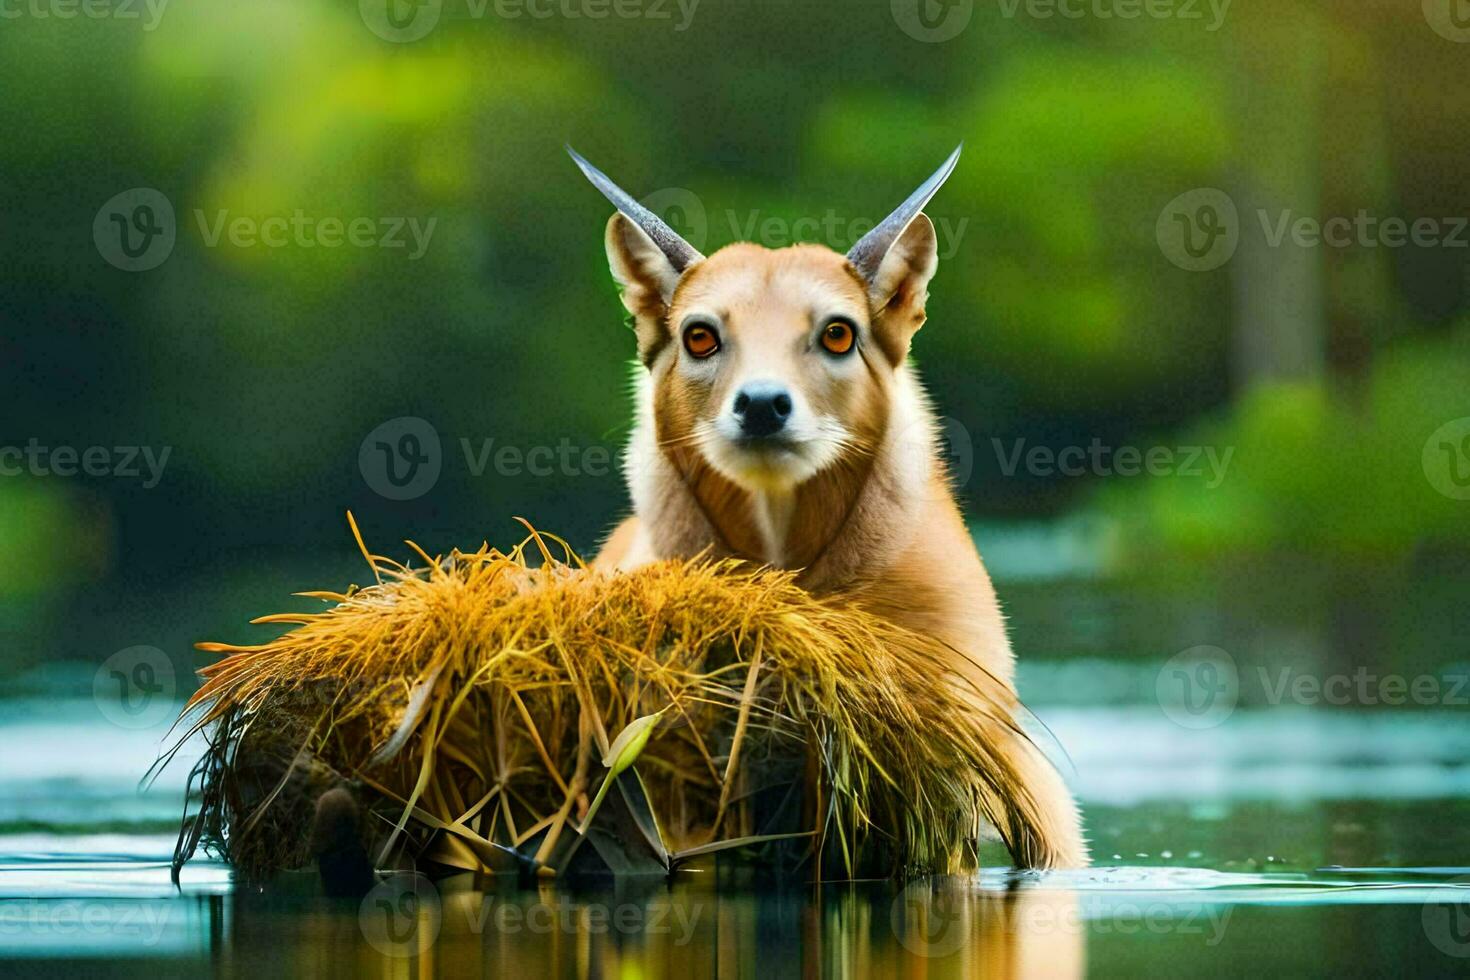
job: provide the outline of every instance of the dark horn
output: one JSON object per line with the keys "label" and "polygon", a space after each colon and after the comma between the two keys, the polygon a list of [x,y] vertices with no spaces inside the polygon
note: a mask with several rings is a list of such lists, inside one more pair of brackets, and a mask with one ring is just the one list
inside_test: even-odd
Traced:
{"label": "dark horn", "polygon": [[847,258],[866,280],[872,281],[889,249],[944,183],[956,167],[964,144],[960,144],[937,170],[894,211],[856,243],[847,254]]}
{"label": "dark horn", "polygon": [[705,257],[679,236],[657,215],[642,205],[568,145],[566,150],[586,177],[618,210],[644,231],[667,258],[675,270],[681,272]]}

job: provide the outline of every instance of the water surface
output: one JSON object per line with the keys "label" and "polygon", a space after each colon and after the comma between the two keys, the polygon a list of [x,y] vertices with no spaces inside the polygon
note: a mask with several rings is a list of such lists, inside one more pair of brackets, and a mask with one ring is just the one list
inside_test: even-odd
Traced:
{"label": "water surface", "polygon": [[[92,698],[74,697],[91,679],[55,666],[15,687],[29,694],[0,702],[0,953],[7,975],[107,972],[124,976],[206,972],[265,975],[299,972],[610,976],[839,976],[1377,974],[1466,975],[1470,962],[1470,716],[1453,687],[1470,659],[1461,612],[1449,611],[1443,591],[1416,589],[1411,578],[1370,587],[1351,577],[1298,577],[1289,589],[1246,577],[1143,589],[1088,580],[1019,579],[1004,591],[1023,658],[1020,680],[1038,738],[1056,754],[1083,802],[1097,865],[1087,871],[1017,875],[991,847],[985,872],[964,880],[783,886],[751,881],[712,864],[683,871],[670,882],[629,882],[604,890],[526,889],[463,876],[437,882],[391,878],[363,903],[323,899],[311,874],[288,875],[264,892],[235,886],[228,868],[201,856],[173,888],[168,866],[182,804],[184,765],[168,769],[143,793],[137,780],[165,743],[166,724],[137,731],[116,726]],[[1226,705],[1191,715],[1168,701],[1175,654],[1203,644],[1226,652],[1237,676]],[[1436,698],[1385,703],[1383,677],[1436,677]],[[1348,699],[1321,697],[1325,680],[1361,673]]]}

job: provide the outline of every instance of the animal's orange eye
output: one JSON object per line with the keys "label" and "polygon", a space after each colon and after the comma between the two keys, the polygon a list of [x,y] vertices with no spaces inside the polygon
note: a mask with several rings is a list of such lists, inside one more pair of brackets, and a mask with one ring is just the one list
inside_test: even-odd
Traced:
{"label": "animal's orange eye", "polygon": [[720,347],[719,339],[713,328],[704,324],[697,323],[687,328],[684,334],[684,344],[687,351],[695,358],[702,359],[714,354]]}
{"label": "animal's orange eye", "polygon": [[855,339],[855,331],[851,324],[843,321],[833,321],[824,328],[821,337],[822,346],[829,352],[835,354],[846,354],[852,349]]}

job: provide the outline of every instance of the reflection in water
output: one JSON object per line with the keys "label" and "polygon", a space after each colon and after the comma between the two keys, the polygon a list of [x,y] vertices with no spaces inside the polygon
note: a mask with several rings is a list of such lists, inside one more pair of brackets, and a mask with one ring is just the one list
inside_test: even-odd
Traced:
{"label": "reflection in water", "polygon": [[784,976],[1081,977],[1089,922],[1075,892],[1017,884],[981,888],[974,880],[938,879],[900,887],[887,883],[829,884],[798,890],[715,887],[716,874],[694,872],[671,886],[625,884],[612,890],[570,893],[548,884],[535,889],[480,889],[468,874],[432,883],[421,876],[401,875],[385,880],[360,903],[333,903],[310,896],[236,894],[217,956],[247,964],[297,972],[330,966],[333,970],[377,974],[393,962],[426,974],[597,977]]}
{"label": "reflection in water", "polygon": [[917,882],[905,887],[892,906],[891,926],[905,955],[867,966],[895,967],[891,972],[909,974],[902,961],[910,956],[942,961],[944,967],[929,971],[930,976],[973,976],[983,973],[1000,977],[1073,977],[1083,975],[1085,924],[1074,892],[1013,887],[997,892],[980,890],[949,879],[941,882]]}
{"label": "reflection in water", "polygon": [[[55,857],[0,865],[0,884],[27,879],[28,898],[5,886],[0,892],[0,952],[8,977],[74,967],[93,973],[105,960],[109,975],[154,977],[211,971],[228,975],[595,977],[915,977],[1137,975],[1219,974],[1444,973],[1470,962],[1470,878],[1465,867],[1322,869],[1314,873],[1234,873],[1195,868],[1116,867],[1048,876],[1014,876],[999,869],[971,878],[915,882],[905,887],[876,882],[797,888],[746,881],[709,869],[679,874],[674,882],[626,882],[606,889],[522,888],[463,875],[434,882],[408,874],[386,879],[361,901],[324,899],[310,874],[285,875],[269,889],[220,891],[216,864],[178,894],[168,889],[166,863],[118,860],[127,870],[92,894],[87,882],[107,869],[98,861],[64,871]],[[11,870],[47,867],[18,880]]]}

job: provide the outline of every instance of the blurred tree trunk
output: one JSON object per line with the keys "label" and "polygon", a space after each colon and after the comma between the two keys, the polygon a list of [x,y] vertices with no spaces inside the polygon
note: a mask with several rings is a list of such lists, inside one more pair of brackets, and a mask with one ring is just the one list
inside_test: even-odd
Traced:
{"label": "blurred tree trunk", "polygon": [[[1326,59],[1322,20],[1296,2],[1274,4],[1272,15],[1239,25],[1231,59],[1238,156],[1232,193],[1241,226],[1238,249],[1230,266],[1234,299],[1231,360],[1234,387],[1238,392],[1266,381],[1318,376],[1325,367],[1324,263],[1320,249],[1298,247],[1292,242],[1290,225],[1302,216],[1320,216],[1320,120],[1316,113],[1322,97]],[[1284,215],[1287,219],[1287,236],[1273,247],[1273,238]]]}
{"label": "blurred tree trunk", "polygon": [[[1361,211],[1380,219],[1391,216],[1411,218],[1400,211],[1393,192],[1392,155],[1387,133],[1384,65],[1373,44],[1372,25],[1344,18],[1328,39],[1325,87],[1327,96],[1322,103],[1321,154],[1323,218],[1339,216],[1354,220]],[[1324,247],[1327,331],[1325,355],[1335,383],[1355,397],[1364,390],[1374,350],[1388,340],[1398,325],[1393,302],[1392,251],[1375,240],[1356,240],[1348,247]]]}

